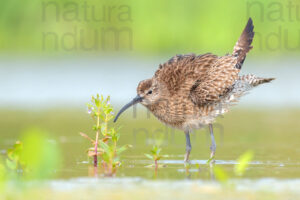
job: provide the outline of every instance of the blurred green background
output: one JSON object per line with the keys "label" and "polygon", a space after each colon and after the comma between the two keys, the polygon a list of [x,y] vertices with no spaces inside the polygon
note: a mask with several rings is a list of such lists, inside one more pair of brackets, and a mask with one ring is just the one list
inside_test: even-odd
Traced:
{"label": "blurred green background", "polygon": [[[1,41],[0,50],[4,53],[34,54],[65,53],[71,54],[84,53],[92,53],[97,54],[102,51],[120,51],[140,53],[147,56],[154,55],[195,52],[200,53],[208,52],[223,53],[230,52],[248,18],[252,17],[254,21],[256,34],[254,41],[254,49],[252,54],[257,56],[272,55],[285,55],[299,51],[299,32],[298,28],[299,18],[299,2],[295,0],[289,1],[258,0],[238,1],[220,1],[216,0],[208,1],[190,1],[186,2],[175,0],[160,1],[156,0],[150,1],[114,0],[110,1],[104,0],[91,0],[87,1],[71,0],[12,0],[0,2],[0,27]],[[119,37],[114,37],[114,31],[110,32],[111,27],[119,33]],[[119,47],[115,47],[115,42],[119,43]],[[91,48],[83,48],[84,45]]]}

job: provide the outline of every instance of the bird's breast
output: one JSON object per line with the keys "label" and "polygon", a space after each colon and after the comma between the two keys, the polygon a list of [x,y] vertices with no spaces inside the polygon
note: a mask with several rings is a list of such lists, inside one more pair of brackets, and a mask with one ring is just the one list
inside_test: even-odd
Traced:
{"label": "bird's breast", "polygon": [[171,97],[173,98],[165,99],[160,101],[155,104],[148,106],[146,106],[153,114],[156,117],[161,121],[166,124],[179,129],[184,129],[184,125],[185,121],[191,117],[189,116],[198,115],[199,113],[199,108],[195,107],[191,101],[187,101],[184,99],[177,97]]}

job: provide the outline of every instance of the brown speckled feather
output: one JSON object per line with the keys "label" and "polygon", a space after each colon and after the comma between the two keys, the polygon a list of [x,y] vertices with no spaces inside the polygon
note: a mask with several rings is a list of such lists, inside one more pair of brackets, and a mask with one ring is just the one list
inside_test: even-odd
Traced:
{"label": "brown speckled feather", "polygon": [[165,84],[168,89],[170,94],[173,95],[183,87],[188,79],[196,80],[202,77],[209,71],[213,63],[215,63],[218,58],[218,56],[208,53],[206,54],[196,56],[195,54],[181,55],[177,55],[171,58],[167,63],[161,64],[159,68],[155,73],[154,79],[161,83]]}
{"label": "brown speckled feather", "polygon": [[246,54],[252,47],[250,46],[254,35],[252,21],[250,18],[247,24],[234,48],[233,54],[220,57],[209,53],[207,54],[196,56],[195,54],[183,55],[176,55],[167,62],[160,66],[156,72],[154,78],[160,82],[164,83],[167,87],[171,95],[179,91],[180,90],[188,95],[195,104],[199,106],[219,101],[225,94],[231,90],[234,83],[238,78],[238,74],[241,68],[241,66],[245,58]]}

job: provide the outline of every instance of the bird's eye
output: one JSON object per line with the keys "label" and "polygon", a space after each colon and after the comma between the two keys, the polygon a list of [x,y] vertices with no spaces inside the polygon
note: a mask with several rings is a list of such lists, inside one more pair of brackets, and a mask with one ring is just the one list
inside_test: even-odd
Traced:
{"label": "bird's eye", "polygon": [[147,94],[152,94],[152,90],[149,90]]}

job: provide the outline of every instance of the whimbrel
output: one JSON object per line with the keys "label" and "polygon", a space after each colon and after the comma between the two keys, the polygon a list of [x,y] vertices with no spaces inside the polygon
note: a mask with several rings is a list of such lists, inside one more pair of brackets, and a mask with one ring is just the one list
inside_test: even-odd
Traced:
{"label": "whimbrel", "polygon": [[213,130],[213,124],[217,116],[222,115],[227,112],[232,105],[238,102],[239,98],[253,88],[261,84],[269,82],[274,78],[261,78],[251,74],[243,75],[239,75],[247,53],[252,49],[251,44],[254,36],[252,19],[250,17],[248,22],[241,35],[234,47],[232,54],[228,54],[224,56],[219,56],[209,53],[198,55],[193,54],[183,55],[176,55],[164,64],[160,64],[158,69],[152,78],[141,81],[138,85],[137,90],[137,96],[130,102],[123,107],[116,116],[114,121],[116,121],[122,112],[136,103],[140,103],[148,109],[162,122],[170,126],[184,131],[186,139],[186,151],[184,161],[188,163],[191,150],[190,132],[195,129],[199,129],[208,125],[210,130],[211,140],[211,144],[210,148],[211,152],[211,160],[214,161],[216,146]]}

